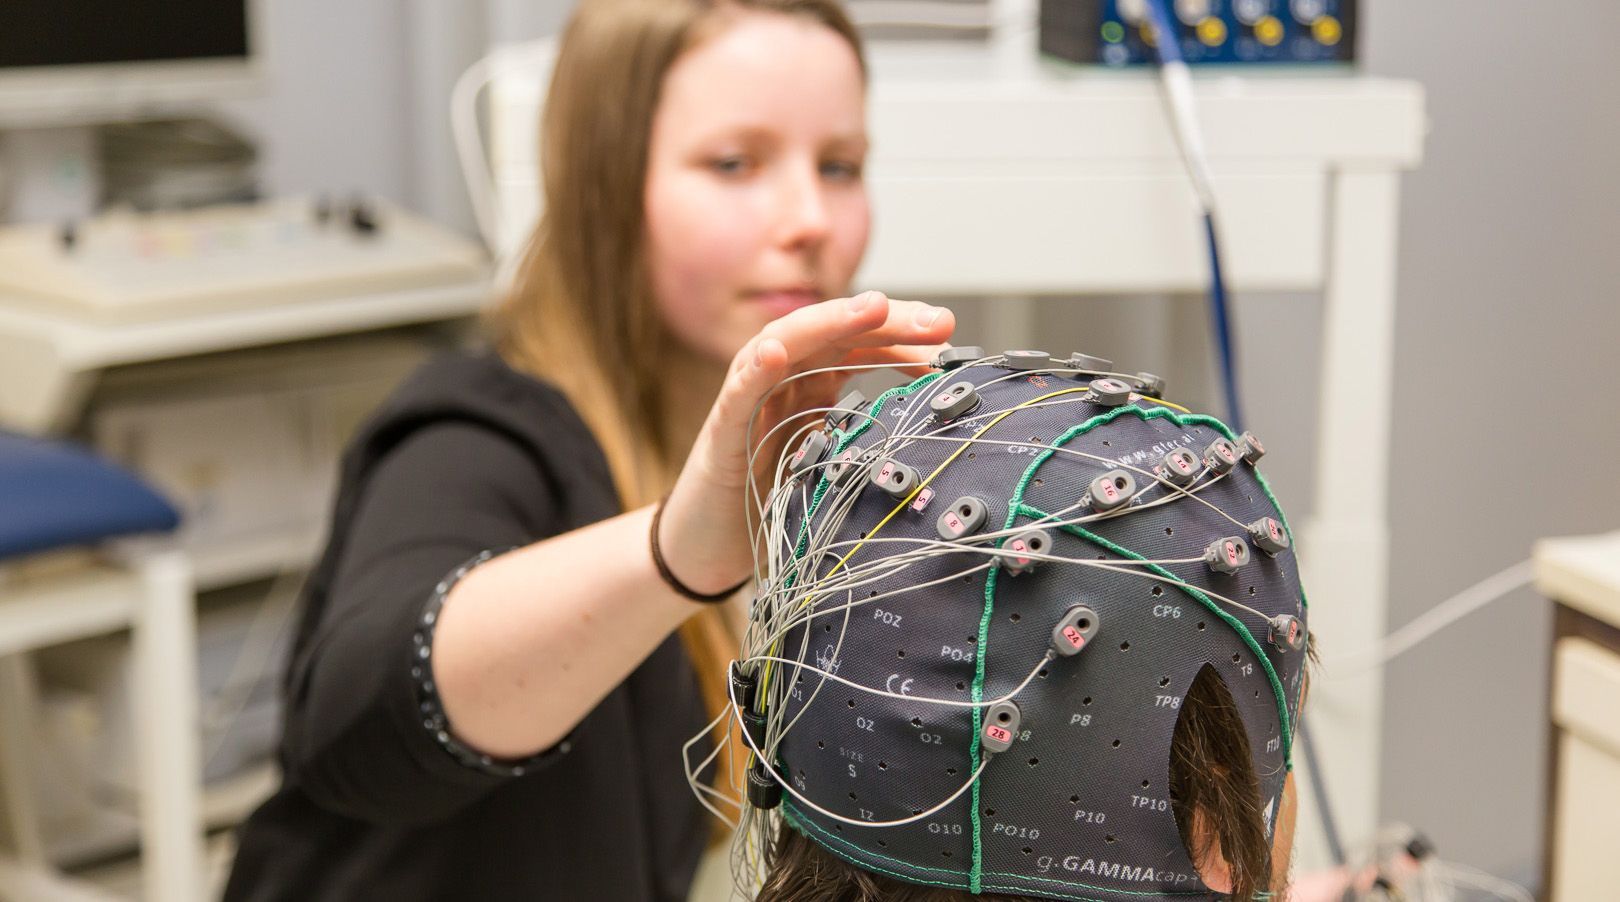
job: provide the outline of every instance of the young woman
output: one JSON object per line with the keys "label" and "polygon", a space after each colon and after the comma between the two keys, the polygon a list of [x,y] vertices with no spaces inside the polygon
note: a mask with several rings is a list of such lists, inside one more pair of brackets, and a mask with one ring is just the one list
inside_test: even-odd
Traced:
{"label": "young woman", "polygon": [[[346,455],[329,546],[308,584],[285,686],[284,785],[245,825],[227,900],[596,899],[683,900],[709,831],[681,771],[681,744],[707,721],[702,694],[717,706],[729,643],[714,601],[734,592],[753,570],[744,507],[751,413],[770,387],[794,372],[841,362],[913,364],[933,358],[954,327],[949,311],[868,292],[843,300],[866,243],[870,215],[862,182],[865,70],[856,33],[832,0],[587,0],[566,29],[544,117],[546,214],[531,243],[516,286],[494,316],[497,353],[443,358],[416,374],[370,422]],[[753,435],[803,410],[831,404],[843,385],[833,376],[802,380],[763,407]]]}

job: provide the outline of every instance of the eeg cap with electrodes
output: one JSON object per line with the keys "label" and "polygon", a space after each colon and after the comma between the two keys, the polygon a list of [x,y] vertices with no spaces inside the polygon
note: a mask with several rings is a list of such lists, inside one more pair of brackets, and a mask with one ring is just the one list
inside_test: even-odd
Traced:
{"label": "eeg cap with electrodes", "polygon": [[745,820],[775,807],[792,827],[860,868],[908,881],[982,892],[1124,902],[1208,894],[1182,844],[1169,798],[1170,748],[1182,698],[1201,669],[1213,667],[1237,705],[1257,774],[1268,834],[1275,828],[1296,723],[1306,643],[1305,603],[1285,519],[1254,464],[1264,452],[1257,439],[1143,394],[1163,392],[1163,379],[1102,372],[1098,358],[956,348],[935,363],[940,372],[829,414],[824,439],[796,441],[762,515],[767,566],[731,684],[735,718],[749,751]]}

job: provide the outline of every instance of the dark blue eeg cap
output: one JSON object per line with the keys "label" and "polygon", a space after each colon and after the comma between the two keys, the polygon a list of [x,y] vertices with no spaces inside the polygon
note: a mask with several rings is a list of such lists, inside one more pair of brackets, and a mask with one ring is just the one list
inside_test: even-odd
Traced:
{"label": "dark blue eeg cap", "polygon": [[765,522],[769,564],[732,686],[745,741],[757,752],[750,793],[756,808],[779,804],[785,821],[825,848],[862,868],[907,881],[967,890],[1108,902],[1207,895],[1183,847],[1169,799],[1170,748],[1181,700],[1201,668],[1214,667],[1237,704],[1258,776],[1268,832],[1274,828],[1287,771],[1305,658],[1305,602],[1284,517],[1253,462],[1264,453],[1257,439],[1139,393],[1154,382],[1086,370],[1085,361],[1031,365],[1009,352],[924,377],[828,422],[842,425],[789,467],[771,495]]}

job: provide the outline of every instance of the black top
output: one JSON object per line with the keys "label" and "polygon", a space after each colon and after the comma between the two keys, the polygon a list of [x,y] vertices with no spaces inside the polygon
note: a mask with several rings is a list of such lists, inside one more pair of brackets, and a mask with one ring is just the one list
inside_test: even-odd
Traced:
{"label": "black top", "polygon": [[528,544],[619,513],[606,461],[586,427],[559,391],[510,369],[495,356],[452,355],[419,369],[363,429],[345,455],[329,545],[307,584],[284,687],[283,787],[244,824],[226,902],[353,900],[593,900],[678,902],[685,898],[709,829],[684,777],[680,748],[706,721],[691,664],[673,636],[603,700],[562,743],[515,768],[482,767],[451,754],[424,715],[413,641],[437,585],[476,554]]}

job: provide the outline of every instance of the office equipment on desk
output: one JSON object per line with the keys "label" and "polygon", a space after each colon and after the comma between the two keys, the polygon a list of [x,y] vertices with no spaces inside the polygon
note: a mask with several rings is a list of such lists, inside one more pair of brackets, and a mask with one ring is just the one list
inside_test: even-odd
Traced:
{"label": "office equipment on desk", "polygon": [[[15,231],[12,252],[29,260],[11,283],[31,287],[31,294],[0,286],[0,425],[27,432],[65,432],[80,423],[102,371],[168,359],[465,318],[477,312],[489,297],[488,267],[475,244],[384,204],[364,204],[357,215],[347,204],[331,204],[326,213],[332,234],[321,233],[319,200],[293,200],[245,210],[236,208],[106,222],[107,256],[78,258],[63,251],[61,229]],[[131,268],[144,273],[126,288],[108,281]],[[140,257],[142,243],[155,242],[153,259]],[[102,230],[99,224],[72,242],[90,241]],[[230,242],[250,240],[251,254]],[[370,236],[354,234],[370,223]],[[255,285],[245,274],[266,280]]]}
{"label": "office equipment on desk", "polygon": [[464,283],[481,277],[485,256],[474,244],[381,201],[357,200],[338,206],[329,199],[297,198],[276,201],[151,214],[115,213],[76,223],[19,225],[0,229],[0,291],[8,306],[34,309],[101,323],[146,322],[421,287]]}
{"label": "office equipment on desk", "polygon": [[94,122],[151,112],[152,108],[246,96],[266,83],[263,53],[263,5],[257,0],[179,3],[150,0],[96,5],[96,15],[66,15],[55,0],[6,0],[6,27],[0,30],[0,126],[38,127],[61,123]]}
{"label": "office equipment on desk", "polygon": [[17,563],[39,553],[172,529],[177,518],[166,502],[133,478],[66,444],[0,433],[0,575],[0,782],[16,858],[0,857],[0,895],[17,899],[101,898],[90,889],[67,881],[50,868],[33,791],[32,736],[38,720],[30,653],[47,646],[127,628],[132,630],[132,665],[138,688],[134,735],[145,898],[168,902],[200,902],[202,843],[199,821],[200,785],[193,691],[196,670],[190,569],[183,556],[162,546],[125,548],[122,564],[105,564],[42,576],[17,572]]}
{"label": "office equipment on desk", "polygon": [[[1176,0],[1172,5],[1177,44],[1188,64],[1222,63],[1302,65],[1353,62],[1358,18],[1358,0],[1234,0],[1224,3],[1201,0]],[[1039,39],[1041,52],[1071,62],[1119,67],[1151,64],[1155,59],[1148,4],[1158,0],[1040,0]]]}
{"label": "office equipment on desk", "polygon": [[1549,784],[1552,796],[1546,834],[1542,897],[1550,902],[1576,902],[1613,896],[1611,861],[1616,836],[1620,836],[1620,531],[1603,535],[1549,539],[1536,543],[1533,557],[1538,591],[1556,602],[1550,707],[1552,742],[1549,764]]}

